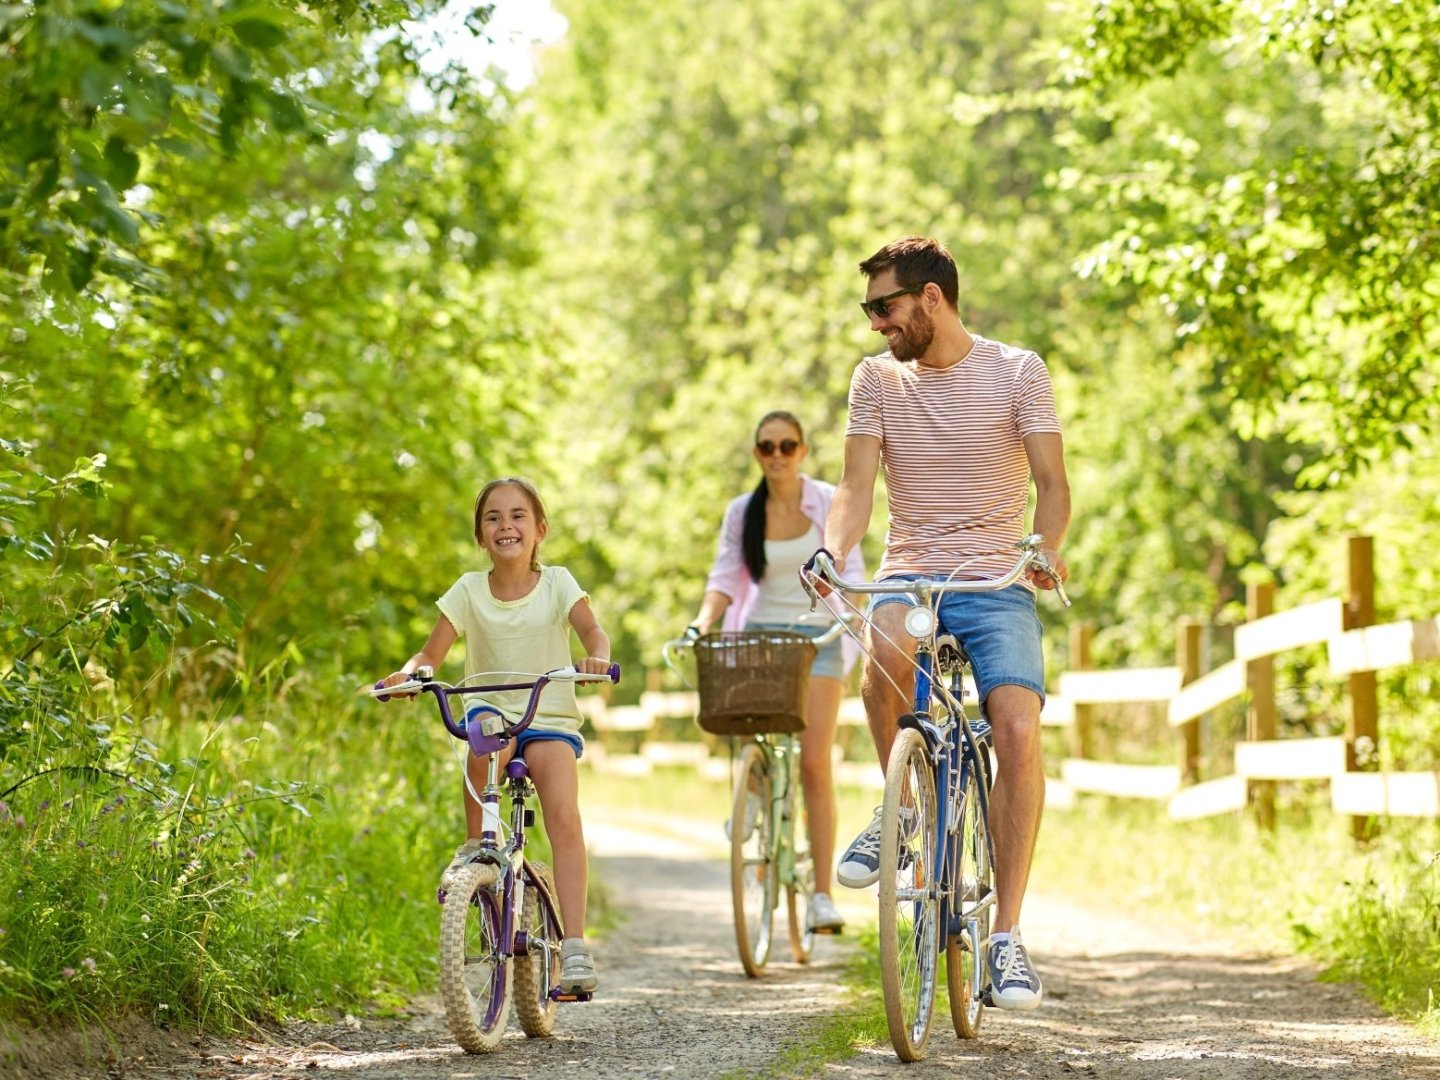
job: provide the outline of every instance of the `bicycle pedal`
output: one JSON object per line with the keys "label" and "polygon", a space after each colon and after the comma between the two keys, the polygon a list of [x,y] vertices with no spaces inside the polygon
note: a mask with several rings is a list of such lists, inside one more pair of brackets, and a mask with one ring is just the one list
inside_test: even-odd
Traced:
{"label": "bicycle pedal", "polygon": [[992,987],[987,986],[982,992],[979,999],[982,1006],[989,1008],[998,1008],[993,998]]}
{"label": "bicycle pedal", "polygon": [[561,1003],[583,1002],[591,1002],[594,993],[588,992],[564,993],[559,988],[552,990],[549,996],[551,1000]]}
{"label": "bicycle pedal", "polygon": [[843,928],[831,927],[817,927],[812,929],[813,933],[818,936],[834,936],[838,937],[843,935]]}

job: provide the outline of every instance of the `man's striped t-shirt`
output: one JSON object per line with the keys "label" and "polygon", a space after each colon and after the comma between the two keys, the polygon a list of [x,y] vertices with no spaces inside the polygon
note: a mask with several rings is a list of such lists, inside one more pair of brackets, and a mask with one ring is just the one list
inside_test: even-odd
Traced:
{"label": "man's striped t-shirt", "polygon": [[1017,557],[1013,546],[1024,534],[1030,475],[1022,438],[1033,433],[1060,432],[1050,376],[1037,354],[977,336],[964,360],[946,369],[929,368],[912,361],[899,362],[888,353],[866,358],[857,366],[850,385],[847,435],[873,436],[881,439],[881,464],[889,501],[889,521],[884,556],[876,579],[904,572],[947,577],[963,565],[957,578],[993,578],[1009,570]]}

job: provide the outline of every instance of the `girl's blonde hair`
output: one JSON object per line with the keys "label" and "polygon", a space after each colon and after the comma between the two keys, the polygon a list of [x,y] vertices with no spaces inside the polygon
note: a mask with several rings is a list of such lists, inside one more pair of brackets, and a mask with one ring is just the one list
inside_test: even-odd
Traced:
{"label": "girl's blonde hair", "polygon": [[[491,493],[503,486],[515,486],[523,492],[530,504],[539,530],[548,529],[548,520],[543,502],[536,488],[529,480],[515,476],[496,478],[489,482],[482,488],[477,497],[474,512],[474,534],[477,544],[481,543],[482,525],[482,516],[486,502]],[[530,562],[530,569],[537,571],[541,569],[538,557],[539,543],[538,539]]]}

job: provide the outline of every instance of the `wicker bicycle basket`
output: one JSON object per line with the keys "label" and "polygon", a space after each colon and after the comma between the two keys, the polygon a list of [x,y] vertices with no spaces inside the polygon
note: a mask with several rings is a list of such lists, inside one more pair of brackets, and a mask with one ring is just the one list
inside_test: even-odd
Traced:
{"label": "wicker bicycle basket", "polygon": [[800,732],[805,726],[807,689],[810,667],[818,649],[805,635],[789,631],[746,630],[703,635],[695,643],[699,698],[698,726],[709,733],[726,736]]}

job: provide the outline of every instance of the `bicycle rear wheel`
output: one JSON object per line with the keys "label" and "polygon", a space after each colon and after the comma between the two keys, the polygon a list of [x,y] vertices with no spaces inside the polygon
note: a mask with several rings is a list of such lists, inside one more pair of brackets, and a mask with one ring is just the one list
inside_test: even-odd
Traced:
{"label": "bicycle rear wheel", "polygon": [[813,860],[808,850],[802,849],[800,842],[795,839],[794,866],[794,876],[792,881],[786,884],[787,918],[792,957],[796,963],[804,964],[810,962],[816,935],[809,925],[808,911],[814,892],[814,869]]}
{"label": "bicycle rear wheel", "polygon": [[776,826],[772,813],[772,779],[766,758],[760,746],[752,743],[742,751],[731,813],[731,880],[734,922],[738,952],[746,975],[758,978],[767,963],[771,946],[774,909],[777,905],[778,868],[775,859],[774,831]]}
{"label": "bicycle rear wheel", "polygon": [[558,1003],[550,997],[550,989],[559,983],[561,964],[561,947],[563,935],[559,918],[550,901],[554,893],[551,871],[542,863],[526,864],[534,882],[527,884],[522,909],[521,929],[524,933],[524,953],[516,955],[513,982],[516,1014],[526,1035],[533,1038],[550,1036],[553,1030]]}
{"label": "bicycle rear wheel", "polygon": [[459,1045],[469,1054],[487,1053],[497,1049],[507,1022],[512,973],[509,957],[502,954],[501,931],[501,899],[495,892],[499,872],[494,865],[481,862],[462,869],[450,879],[441,913],[440,952],[440,987],[449,1029]]}
{"label": "bicycle rear wheel", "polygon": [[[971,1040],[978,1036],[985,1011],[978,990],[984,985],[983,952],[989,935],[994,893],[991,841],[987,819],[981,808],[979,784],[974,773],[967,769],[960,796],[959,826],[956,841],[958,846],[954,908],[959,931],[949,935],[946,942],[946,970],[951,1014],[957,1036]],[[968,925],[970,919],[976,920],[976,931],[972,936]]]}
{"label": "bicycle rear wheel", "polygon": [[931,761],[923,738],[918,731],[902,729],[893,745],[887,767],[879,861],[879,927],[882,985],[888,1027],[893,1047],[903,1062],[923,1059],[931,1028],[938,977],[940,938],[938,893],[929,876],[936,865],[937,805]]}

